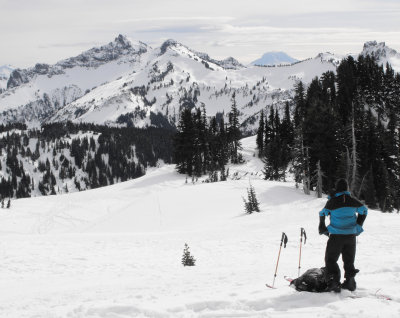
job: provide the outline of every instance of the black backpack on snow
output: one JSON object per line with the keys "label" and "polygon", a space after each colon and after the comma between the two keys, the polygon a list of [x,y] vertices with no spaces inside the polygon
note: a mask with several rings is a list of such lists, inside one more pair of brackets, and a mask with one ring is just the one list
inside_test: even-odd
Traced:
{"label": "black backpack on snow", "polygon": [[313,268],[308,270],[303,274],[299,277],[290,282],[290,286],[292,286],[298,291],[318,292],[322,292],[326,291],[327,287],[326,276],[326,268]]}

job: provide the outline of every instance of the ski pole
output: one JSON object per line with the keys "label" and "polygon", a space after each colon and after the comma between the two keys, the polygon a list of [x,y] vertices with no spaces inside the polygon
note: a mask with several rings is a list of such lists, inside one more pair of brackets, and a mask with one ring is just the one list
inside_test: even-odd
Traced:
{"label": "ski pole", "polygon": [[284,248],[286,248],[286,245],[288,241],[288,239],[287,235],[283,232],[282,233],[281,241],[280,245],[276,267],[273,282],[272,287],[274,287],[275,279],[277,275],[277,271],[280,257],[281,249],[282,249],[282,245],[284,244]]}
{"label": "ski pole", "polygon": [[302,249],[303,235],[304,237],[304,244],[306,244],[306,240],[307,238],[306,233],[304,229],[305,228],[301,228],[300,241],[300,247],[299,260],[298,273],[298,277],[300,276],[301,262]]}

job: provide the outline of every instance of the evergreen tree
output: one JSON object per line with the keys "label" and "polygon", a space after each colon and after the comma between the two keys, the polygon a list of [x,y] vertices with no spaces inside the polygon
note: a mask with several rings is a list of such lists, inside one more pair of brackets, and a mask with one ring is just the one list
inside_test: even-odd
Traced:
{"label": "evergreen tree", "polygon": [[321,169],[320,163],[318,160],[317,167],[317,168],[315,172],[316,184],[316,194],[318,198],[322,198],[323,188],[323,180],[324,174]]}
{"label": "evergreen tree", "polygon": [[188,174],[190,177],[193,173],[194,147],[193,142],[195,134],[194,129],[194,125],[192,117],[191,110],[187,108],[184,108],[181,114],[180,121],[178,127],[178,132],[175,137],[174,142],[174,158],[176,165],[177,170],[179,173]]}
{"label": "evergreen tree", "polygon": [[263,171],[265,180],[285,180],[285,173],[287,165],[289,161],[289,146],[287,143],[287,139],[282,141],[282,136],[289,137],[283,134],[283,132],[287,134],[287,131],[281,129],[282,125],[281,124],[279,114],[277,110],[276,113],[271,106],[270,113],[268,118],[268,122],[265,139],[267,142],[264,149],[264,156],[262,159],[264,163],[264,169]]}
{"label": "evergreen tree", "polygon": [[294,102],[295,106],[294,121],[294,125],[295,129],[300,129],[301,131],[303,127],[303,123],[305,116],[306,107],[305,96],[305,89],[304,84],[300,80],[295,86],[295,91]]}
{"label": "evergreen tree", "polygon": [[258,150],[259,150],[258,155],[260,157],[264,156],[263,155],[264,149],[264,132],[265,128],[264,117],[264,113],[262,110],[260,114],[259,127],[257,131],[257,137],[256,142]]}
{"label": "evergreen tree", "polygon": [[303,84],[300,80],[295,86],[294,107],[294,116],[293,123],[294,135],[293,144],[291,150],[291,155],[296,185],[296,186],[300,183],[305,182],[306,161],[304,153],[304,124],[306,112],[305,89]]}
{"label": "evergreen tree", "polygon": [[235,92],[232,96],[232,103],[231,110],[229,114],[229,124],[228,133],[230,153],[230,159],[232,163],[237,164],[241,162],[241,157],[239,151],[241,148],[241,144],[240,140],[241,136],[239,121],[239,112],[236,103]]}
{"label": "evergreen tree", "polygon": [[[321,168],[326,174],[328,184],[324,183],[323,188],[324,192],[328,192],[332,186],[332,182],[335,178],[336,169],[339,158],[338,151],[339,147],[336,133],[338,124],[335,119],[335,115],[328,102],[330,98],[326,95],[326,91],[318,79],[314,79],[307,90],[306,107],[306,115],[304,121],[303,135],[304,137],[304,143],[303,147],[308,148],[310,157],[306,158],[308,171],[313,171],[317,169],[317,162],[320,161]],[[309,185],[311,190],[315,185],[315,181]],[[309,172],[306,174],[309,176]]]}
{"label": "evergreen tree", "polygon": [[189,247],[187,243],[185,243],[182,259],[181,264],[182,262],[183,266],[195,266],[196,259],[195,261],[195,259],[191,254],[189,250]]}
{"label": "evergreen tree", "polygon": [[348,58],[343,60],[339,65],[337,69],[337,84],[338,90],[337,103],[338,113],[340,117],[342,125],[346,126],[351,118],[352,107],[353,97],[355,93],[357,85],[356,68],[356,63],[353,57],[349,56]]}
{"label": "evergreen tree", "polygon": [[194,172],[193,175],[197,177],[201,177],[203,170],[203,154],[202,149],[203,151],[202,142],[202,131],[201,114],[200,109],[197,109],[195,114],[193,118],[194,126],[194,134],[193,145],[194,149],[193,158],[193,168]]}
{"label": "evergreen tree", "polygon": [[376,196],[375,185],[373,174],[372,166],[371,166],[366,176],[367,178],[365,182],[366,183],[365,188],[366,189],[362,189],[363,196],[359,196],[364,199],[369,208],[374,209],[378,207]]}
{"label": "evergreen tree", "polygon": [[245,206],[245,211],[247,214],[251,214],[254,212],[260,212],[259,203],[256,197],[256,195],[254,187],[250,184],[250,188],[247,189],[247,200],[243,198],[243,199]]}
{"label": "evergreen tree", "polygon": [[281,141],[282,153],[282,164],[285,168],[288,165],[291,159],[291,151],[294,141],[294,127],[291,120],[290,111],[290,107],[288,102],[286,102],[285,107],[284,117],[282,121],[280,126],[279,133]]}

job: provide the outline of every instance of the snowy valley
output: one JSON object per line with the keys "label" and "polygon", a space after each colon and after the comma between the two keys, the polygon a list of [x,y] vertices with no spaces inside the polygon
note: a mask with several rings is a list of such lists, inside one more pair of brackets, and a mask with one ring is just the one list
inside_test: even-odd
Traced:
{"label": "snowy valley", "polygon": [[[244,163],[230,167],[230,178],[224,182],[210,183],[192,182],[176,172],[172,164],[151,169],[141,178],[98,189],[71,194],[15,200],[10,209],[0,209],[0,278],[2,283],[0,317],[67,317],[71,318],[190,317],[398,317],[400,313],[400,268],[398,262],[398,245],[400,229],[399,215],[370,210],[365,225],[365,233],[358,237],[356,265],[361,271],[357,277],[359,298],[349,298],[350,293],[332,294],[300,293],[289,287],[282,275],[297,277],[300,227],[304,227],[308,236],[307,243],[303,246],[301,268],[302,273],[308,268],[323,266],[326,237],[318,235],[318,212],[325,204],[327,198],[317,199],[314,195],[306,196],[292,181],[284,182],[264,181],[261,174],[263,163],[254,155],[256,151],[255,137],[242,139]],[[250,183],[255,187],[262,212],[249,215],[244,214],[243,200]],[[286,249],[282,249],[275,289],[266,288],[265,283],[272,283],[282,231],[288,235],[289,241]],[[185,242],[196,260],[195,267],[182,267],[181,259]],[[393,297],[390,302],[370,296],[378,290]]]}
{"label": "snowy valley", "polygon": [[400,318],[400,32],[399,24],[400,1],[297,1],[293,0],[275,1],[143,1],[121,0],[108,1],[0,0],[0,309],[0,318]]}
{"label": "snowy valley", "polygon": [[[9,200],[11,206],[0,209],[0,317],[128,318],[133,317],[398,317],[400,313],[398,246],[400,227],[398,194],[400,165],[398,118],[400,82],[400,55],[383,43],[366,42],[360,55],[342,56],[324,52],[314,58],[279,66],[245,66],[233,58],[217,60],[170,39],[156,49],[120,35],[113,42],[51,65],[39,64],[24,70],[2,67],[0,80],[0,180],[1,200]],[[323,266],[326,237],[318,235],[318,213],[326,203],[326,197],[317,199],[312,190],[318,188],[328,192],[334,179],[347,175],[358,197],[371,207],[365,226],[365,233],[358,237],[356,266],[361,270],[356,278],[359,287],[354,295],[345,290],[340,294],[300,293],[289,287],[283,276],[297,277],[300,228],[306,228],[308,239],[302,250],[301,270]],[[262,212],[246,215],[243,201],[251,185],[255,190]],[[289,236],[289,244],[282,252],[274,290],[264,285],[272,283],[282,231]],[[186,243],[197,264],[193,267],[182,267],[181,258]],[[296,187],[295,179],[311,187],[311,196]],[[391,300],[377,298],[376,293],[390,295]],[[241,140],[243,149],[236,146],[241,134],[249,137]]]}

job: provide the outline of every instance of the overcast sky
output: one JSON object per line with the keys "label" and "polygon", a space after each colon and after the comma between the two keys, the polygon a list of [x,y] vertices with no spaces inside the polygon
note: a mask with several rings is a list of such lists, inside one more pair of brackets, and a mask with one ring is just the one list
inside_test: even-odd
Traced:
{"label": "overcast sky", "polygon": [[131,39],[142,41],[154,47],[159,46],[164,40],[172,38],[196,50],[208,53],[211,57],[220,59],[232,56],[246,65],[268,51],[283,51],[295,58],[302,59],[315,56],[319,53],[328,51],[341,54],[361,52],[364,41],[376,40],[400,51],[400,0],[337,0],[333,1],[315,0],[240,0],[139,0],[0,0],[0,65],[10,64],[16,67],[29,67],[38,62],[54,63],[61,59],[77,55],[84,50],[110,42],[119,34],[127,35]]}

